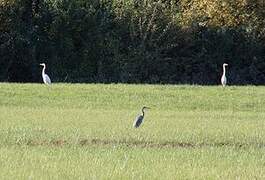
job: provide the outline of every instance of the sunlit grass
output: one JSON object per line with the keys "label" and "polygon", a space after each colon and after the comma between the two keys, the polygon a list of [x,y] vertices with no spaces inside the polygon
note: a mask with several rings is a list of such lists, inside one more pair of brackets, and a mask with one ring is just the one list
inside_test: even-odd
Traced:
{"label": "sunlit grass", "polygon": [[[265,88],[250,86],[240,87],[194,86],[155,85],[91,84],[54,84],[50,87],[42,84],[13,84],[1,83],[0,88],[0,176],[6,179],[42,179],[143,179],[187,179],[242,179],[265,178],[264,158],[265,138],[265,112]],[[147,111],[144,123],[138,130],[132,127],[134,119],[144,105],[151,106],[151,110]]]}

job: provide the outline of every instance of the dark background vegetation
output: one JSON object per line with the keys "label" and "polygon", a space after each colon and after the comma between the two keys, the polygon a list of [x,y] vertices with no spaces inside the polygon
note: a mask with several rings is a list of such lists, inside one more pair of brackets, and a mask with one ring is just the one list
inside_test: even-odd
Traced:
{"label": "dark background vegetation", "polygon": [[47,66],[47,72],[53,81],[60,82],[99,82],[108,83],[113,82],[136,83],[175,83],[198,84],[218,84],[222,73],[222,64],[225,62],[229,64],[228,71],[228,80],[230,84],[265,84],[265,0],[206,0],[1,0],[0,5],[0,81],[17,82],[41,82],[41,67],[38,63],[45,62]]}

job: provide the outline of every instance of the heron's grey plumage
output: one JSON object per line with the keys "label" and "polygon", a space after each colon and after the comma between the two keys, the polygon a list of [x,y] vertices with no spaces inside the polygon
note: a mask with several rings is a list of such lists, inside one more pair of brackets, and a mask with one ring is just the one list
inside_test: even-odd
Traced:
{"label": "heron's grey plumage", "polygon": [[149,109],[149,108],[144,106],[142,109],[142,115],[137,116],[134,122],[133,127],[138,128],[143,122],[145,113],[144,112],[145,109]]}
{"label": "heron's grey plumage", "polygon": [[134,125],[132,125],[136,128],[138,128],[141,124],[143,122],[144,116],[143,115],[139,115],[135,120]]}

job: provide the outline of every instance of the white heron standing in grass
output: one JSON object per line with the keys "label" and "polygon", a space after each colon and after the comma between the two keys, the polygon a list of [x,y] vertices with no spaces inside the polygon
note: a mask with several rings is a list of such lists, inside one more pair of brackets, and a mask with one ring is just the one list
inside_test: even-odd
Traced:
{"label": "white heron standing in grass", "polygon": [[151,109],[148,107],[144,106],[142,109],[142,115],[137,116],[134,122],[133,127],[138,128],[142,123],[144,119],[144,114],[145,114],[144,110],[147,109]]}
{"label": "white heron standing in grass", "polygon": [[224,63],[223,66],[223,74],[221,78],[221,83],[223,87],[226,86],[227,82],[226,73],[226,68],[225,67],[229,65],[226,63]]}
{"label": "white heron standing in grass", "polygon": [[39,65],[43,66],[42,74],[43,82],[48,85],[52,84],[51,83],[51,81],[48,75],[46,74],[45,73],[46,66],[45,63],[42,63]]}

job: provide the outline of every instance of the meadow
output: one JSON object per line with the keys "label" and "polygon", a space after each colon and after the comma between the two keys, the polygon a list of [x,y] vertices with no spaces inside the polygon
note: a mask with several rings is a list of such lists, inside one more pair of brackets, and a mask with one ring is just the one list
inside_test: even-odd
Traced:
{"label": "meadow", "polygon": [[[265,86],[230,86],[223,88],[219,86],[173,85],[139,85],[117,84],[55,84],[48,86],[41,84],[18,84],[0,83],[0,179],[265,179]],[[132,127],[134,120],[144,105],[152,108],[146,112],[145,120],[141,127],[136,129]]]}

